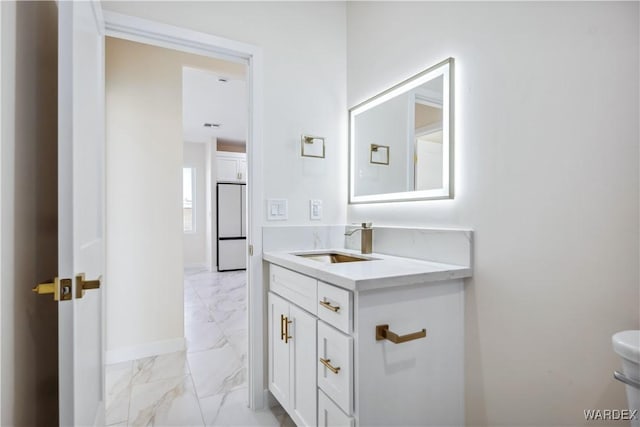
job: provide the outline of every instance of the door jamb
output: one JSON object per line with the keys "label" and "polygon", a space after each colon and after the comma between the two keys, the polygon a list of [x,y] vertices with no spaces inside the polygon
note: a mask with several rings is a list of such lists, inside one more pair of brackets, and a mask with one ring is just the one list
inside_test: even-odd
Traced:
{"label": "door jamb", "polygon": [[[3,263],[1,260],[4,259],[3,248],[4,246],[2,238],[3,234],[3,224],[2,219],[5,206],[3,202],[2,186],[0,185],[0,335],[4,335],[2,328],[2,290],[3,284],[2,277]],[[3,61],[0,61],[0,140],[4,139],[2,134],[4,116],[2,91],[3,81]],[[2,58],[2,43],[3,38],[2,26],[2,12],[4,5],[0,3],[0,58]],[[2,342],[0,339],[0,384],[2,384]],[[0,184],[2,183],[2,150],[0,145]],[[0,387],[0,422],[2,419],[2,387]]]}
{"label": "door jamb", "polygon": [[264,358],[265,354],[263,341],[264,335],[263,327],[264,306],[261,220],[263,216],[263,209],[261,201],[263,192],[262,179],[262,146],[263,64],[262,49],[257,46],[188,29],[108,11],[103,11],[106,33],[109,36],[195,54],[248,64],[247,78],[249,115],[247,148],[248,158],[247,172],[248,192],[248,220],[247,241],[249,245],[253,245],[253,255],[248,257],[247,267],[248,300],[247,304],[248,322],[248,399],[249,407],[254,410],[263,408],[265,404]]}

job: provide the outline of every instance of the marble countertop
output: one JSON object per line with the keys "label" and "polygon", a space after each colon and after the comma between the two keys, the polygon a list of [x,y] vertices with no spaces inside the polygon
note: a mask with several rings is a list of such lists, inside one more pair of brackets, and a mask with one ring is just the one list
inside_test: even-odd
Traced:
{"label": "marble countertop", "polygon": [[[375,253],[363,255],[357,251],[346,249],[324,249],[312,251],[268,251],[263,253],[264,260],[352,291],[362,291],[401,286],[445,280],[459,279],[471,276],[471,267],[426,261]],[[367,261],[330,264],[298,256],[296,254],[328,253],[326,252],[338,253],[357,256],[370,259]]]}

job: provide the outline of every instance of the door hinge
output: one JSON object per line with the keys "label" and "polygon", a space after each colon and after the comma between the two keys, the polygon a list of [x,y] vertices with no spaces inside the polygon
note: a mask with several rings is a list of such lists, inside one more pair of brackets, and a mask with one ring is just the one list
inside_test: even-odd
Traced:
{"label": "door hinge", "polygon": [[251,245],[248,245],[248,252],[249,256],[253,256],[254,251],[253,249],[253,245],[249,244]]}

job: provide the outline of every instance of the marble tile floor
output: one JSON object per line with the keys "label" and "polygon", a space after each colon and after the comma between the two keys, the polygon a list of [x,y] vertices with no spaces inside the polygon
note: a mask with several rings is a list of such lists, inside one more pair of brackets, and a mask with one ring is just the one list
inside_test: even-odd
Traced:
{"label": "marble tile floor", "polygon": [[160,355],[106,366],[106,426],[269,426],[291,427],[296,426],[280,406],[255,412],[247,407],[248,392],[246,375],[247,365],[246,271],[220,273],[197,270],[185,270],[184,290],[186,351]]}

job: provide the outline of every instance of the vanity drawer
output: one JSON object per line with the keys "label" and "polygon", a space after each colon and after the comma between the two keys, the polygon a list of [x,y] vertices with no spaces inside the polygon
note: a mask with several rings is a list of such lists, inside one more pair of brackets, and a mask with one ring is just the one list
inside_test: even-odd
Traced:
{"label": "vanity drawer", "polygon": [[322,390],[348,414],[346,415],[351,415],[353,410],[353,338],[340,332],[322,321],[318,321],[318,386]]}
{"label": "vanity drawer", "polygon": [[270,264],[270,290],[299,306],[311,313],[317,316],[317,306],[316,302],[317,296],[317,280],[273,264]]}
{"label": "vanity drawer", "polygon": [[352,294],[350,291],[322,282],[318,281],[317,293],[318,299],[318,306],[317,311],[318,317],[333,326],[346,333],[351,333],[353,323]]}
{"label": "vanity drawer", "polygon": [[318,393],[318,427],[354,427],[355,425],[354,418],[350,417],[343,412],[321,389]]}

